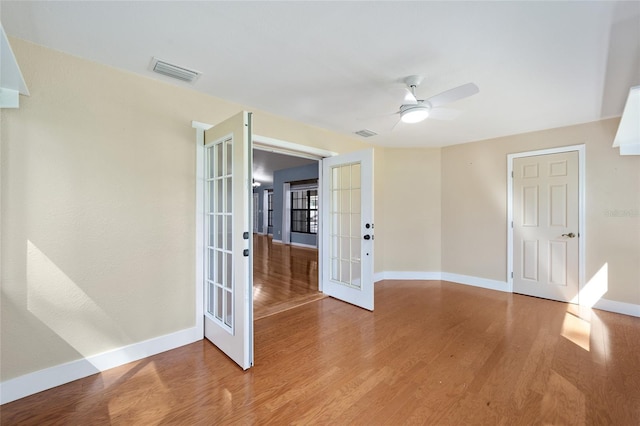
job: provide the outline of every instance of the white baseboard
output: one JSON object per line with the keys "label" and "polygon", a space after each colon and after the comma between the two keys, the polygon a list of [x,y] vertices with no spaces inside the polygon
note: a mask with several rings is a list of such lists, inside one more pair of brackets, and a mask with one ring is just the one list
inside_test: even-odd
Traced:
{"label": "white baseboard", "polygon": [[640,305],[623,302],[609,300],[607,299],[600,299],[594,304],[593,308],[607,311],[617,313],[623,314],[631,316],[640,317]]}
{"label": "white baseboard", "polygon": [[[385,280],[441,280],[488,289],[506,292],[512,292],[512,289],[508,282],[444,272],[425,272],[403,271],[383,271],[374,274],[374,282]],[[604,299],[600,299],[593,307],[593,308],[631,316],[640,317],[640,305]]]}
{"label": "white baseboard", "polygon": [[470,276],[451,273],[446,272],[442,272],[442,280],[462,284],[494,290],[506,292],[511,292],[508,282],[489,279]]}
{"label": "white baseboard", "polygon": [[317,246],[308,244],[299,243],[295,242],[291,242],[290,245],[293,246],[301,247],[306,248],[317,249]]}
{"label": "white baseboard", "polygon": [[511,290],[507,282],[450,273],[445,272],[423,271],[385,271],[374,274],[374,281],[389,280],[441,280],[499,291],[510,292]]}
{"label": "white baseboard", "polygon": [[281,244],[283,244],[282,240],[276,240],[274,237],[272,240],[272,243]]}
{"label": "white baseboard", "polygon": [[0,404],[4,404],[39,392],[131,362],[192,343],[204,338],[196,326],[173,333],[122,347],[100,354],[23,375],[0,383]]}
{"label": "white baseboard", "polygon": [[441,273],[439,272],[406,271],[385,271],[383,272],[379,272],[374,274],[374,281],[377,282],[383,280],[441,280]]}

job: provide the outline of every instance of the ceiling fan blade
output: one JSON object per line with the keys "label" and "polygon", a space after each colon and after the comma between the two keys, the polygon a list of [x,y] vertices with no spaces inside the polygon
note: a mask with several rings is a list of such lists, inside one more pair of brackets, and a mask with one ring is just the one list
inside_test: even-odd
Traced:
{"label": "ceiling fan blade", "polygon": [[390,132],[392,132],[401,121],[399,118],[398,118],[395,123],[391,128],[389,131]]}
{"label": "ceiling fan blade", "polygon": [[443,120],[454,120],[462,113],[458,110],[438,107],[439,108],[434,108],[430,110],[428,119]]}
{"label": "ceiling fan blade", "polygon": [[405,89],[405,94],[403,102],[403,105],[417,105],[418,103],[417,99],[416,98],[409,88]]}
{"label": "ceiling fan blade", "polygon": [[432,107],[436,107],[457,101],[458,100],[471,96],[479,92],[478,86],[473,83],[468,83],[446,91],[425,100],[425,103],[429,103]]}

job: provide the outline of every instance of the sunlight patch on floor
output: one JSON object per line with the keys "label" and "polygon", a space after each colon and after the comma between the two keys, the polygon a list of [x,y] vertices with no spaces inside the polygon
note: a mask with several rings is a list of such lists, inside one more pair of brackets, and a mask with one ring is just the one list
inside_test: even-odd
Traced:
{"label": "sunlight patch on floor", "polygon": [[566,312],[562,328],[561,335],[575,344],[587,351],[590,351],[590,344],[591,324],[587,321],[569,312]]}

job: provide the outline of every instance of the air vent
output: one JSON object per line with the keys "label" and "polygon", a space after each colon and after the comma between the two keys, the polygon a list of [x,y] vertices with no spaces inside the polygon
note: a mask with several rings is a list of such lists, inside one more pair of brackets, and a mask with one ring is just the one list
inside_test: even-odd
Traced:
{"label": "air vent", "polygon": [[371,137],[377,135],[377,133],[373,131],[367,129],[363,129],[363,130],[356,131],[355,134],[356,134],[363,137]]}
{"label": "air vent", "polygon": [[198,71],[193,70],[180,66],[172,64],[154,57],[151,62],[150,69],[154,72],[186,82],[193,83],[197,80],[202,73]]}

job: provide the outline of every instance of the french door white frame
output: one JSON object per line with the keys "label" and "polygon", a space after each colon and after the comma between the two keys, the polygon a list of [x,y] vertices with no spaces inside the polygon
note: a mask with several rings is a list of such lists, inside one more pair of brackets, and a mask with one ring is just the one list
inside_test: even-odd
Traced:
{"label": "french door white frame", "polygon": [[[204,292],[204,280],[205,276],[204,265],[204,231],[205,227],[204,196],[204,166],[205,150],[204,145],[205,131],[210,129],[213,125],[192,120],[192,126],[196,131],[196,177],[195,234],[195,316],[194,320],[198,335],[204,337],[204,311],[205,307]],[[253,134],[253,148],[284,154],[318,160],[318,164],[321,180],[322,174],[322,158],[334,156],[338,154],[331,151]],[[318,270],[319,274],[319,291],[322,291],[322,265],[319,258]],[[319,186],[319,194],[321,189]]]}
{"label": "french door white frame", "polygon": [[585,284],[585,253],[586,243],[585,209],[586,177],[585,167],[586,163],[585,156],[586,150],[584,144],[569,146],[517,153],[507,155],[507,234],[507,277],[508,291],[513,293],[513,225],[513,165],[514,159],[519,158],[561,153],[576,151],[578,152],[578,176],[579,184],[578,195],[579,199],[578,203],[579,237],[578,241],[579,253],[578,259],[579,263],[578,269],[579,287],[577,296],[570,302],[580,304],[580,294]]}

